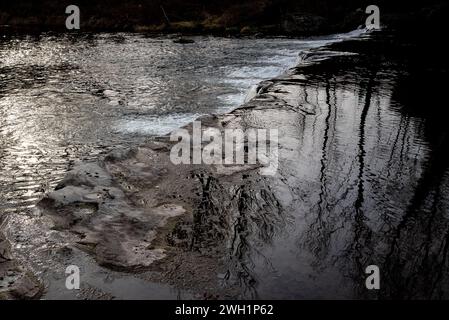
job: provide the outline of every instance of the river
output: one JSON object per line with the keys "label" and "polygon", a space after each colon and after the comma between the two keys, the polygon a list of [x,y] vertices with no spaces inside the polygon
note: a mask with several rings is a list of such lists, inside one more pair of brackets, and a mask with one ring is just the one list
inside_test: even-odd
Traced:
{"label": "river", "polygon": [[0,212],[14,212],[32,208],[45,192],[50,191],[63,176],[75,161],[94,159],[114,148],[141,144],[147,137],[167,133],[187,123],[204,114],[223,113],[237,107],[242,103],[249,88],[261,81],[278,75],[297,62],[299,52],[360,34],[356,33],[301,40],[285,39],[247,39],[204,37],[194,37],[195,43],[188,45],[175,44],[172,39],[165,37],[158,38],[126,33],[112,34],[56,35],[49,34],[31,35],[4,35],[0,40]]}
{"label": "river", "polygon": [[[266,94],[280,100],[283,107],[244,111],[238,118],[261,126],[280,128],[279,171],[274,177],[236,180],[234,185],[224,178],[216,179],[211,175],[204,185],[197,181],[214,210],[198,206],[194,214],[204,208],[203,218],[192,222],[191,237],[197,239],[197,252],[204,250],[214,258],[210,262],[200,254],[190,262],[182,260],[171,275],[180,288],[188,279],[194,292],[174,291],[129,274],[119,274],[97,266],[90,254],[76,253],[86,271],[87,283],[117,298],[199,297],[219,277],[223,284],[210,290],[220,294],[227,285],[238,290],[227,297],[275,299],[344,298],[440,298],[449,296],[448,260],[449,246],[449,172],[447,114],[444,81],[446,71],[425,47],[398,41],[390,33],[376,33],[369,37],[352,34],[301,40],[285,39],[235,39],[196,37],[194,45],[178,45],[168,38],[153,38],[132,34],[103,34],[78,37],[44,35],[39,37],[5,38],[0,43],[0,162],[1,210],[16,216],[35,205],[44,192],[51,190],[75,162],[95,158],[114,148],[140,144],[150,137],[164,134],[204,114],[228,112],[241,104],[249,88],[263,80],[273,78],[300,61],[299,67],[291,70],[288,77],[273,81]],[[70,297],[63,285],[62,263],[48,257],[52,249],[47,242],[64,243],[63,236],[55,232],[40,234],[39,217],[25,216],[10,223],[16,253],[48,282],[47,298]],[[366,269],[371,264],[381,269],[381,289],[370,291],[365,287]],[[226,270],[217,275],[206,266],[218,260]],[[299,56],[302,52],[325,46],[326,50]],[[223,225],[209,211],[225,216]],[[183,257],[192,257],[193,251],[185,250]],[[303,113],[303,106],[309,106],[312,113]],[[53,263],[55,272],[47,271]],[[208,244],[202,248],[201,238]]]}

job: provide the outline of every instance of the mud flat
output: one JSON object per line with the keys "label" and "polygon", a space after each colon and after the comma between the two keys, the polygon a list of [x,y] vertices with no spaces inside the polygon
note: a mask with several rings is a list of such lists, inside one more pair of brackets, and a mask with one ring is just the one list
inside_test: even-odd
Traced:
{"label": "mud flat", "polygon": [[10,243],[0,234],[0,299],[31,299],[39,297],[43,291],[43,286],[34,275],[16,261],[11,253]]}
{"label": "mud flat", "polygon": [[[275,237],[285,232],[291,223],[307,210],[307,192],[313,188],[315,167],[313,139],[304,128],[326,109],[326,96],[319,93],[312,100],[307,88],[308,78],[301,70],[336,57],[349,57],[354,53],[324,49],[304,53],[300,65],[274,79],[260,83],[249,101],[235,110],[226,114],[201,117],[202,129],[279,129],[279,162],[277,174],[270,176],[260,175],[261,166],[174,165],[170,160],[170,151],[174,144],[167,136],[155,138],[140,147],[115,151],[95,162],[77,164],[59,184],[55,190],[47,195],[29,215],[6,218],[1,227],[5,236],[0,245],[0,297],[15,298],[37,298],[43,293],[42,287],[50,282],[48,273],[58,273],[63,277],[66,264],[82,264],[84,257],[92,258],[99,267],[125,274],[131,274],[144,281],[162,283],[190,292],[194,298],[223,298],[258,297],[256,287],[262,280],[255,270],[270,263],[256,254],[272,245]],[[104,292],[96,295],[85,294],[81,297],[99,298],[108,295]],[[11,256],[10,246],[14,246],[17,257]],[[189,124],[186,129],[193,130]]]}

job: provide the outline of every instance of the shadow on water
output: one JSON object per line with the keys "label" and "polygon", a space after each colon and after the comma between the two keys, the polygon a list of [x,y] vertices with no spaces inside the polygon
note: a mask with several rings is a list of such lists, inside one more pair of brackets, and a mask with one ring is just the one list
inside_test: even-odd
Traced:
{"label": "shadow on water", "polygon": [[[370,41],[349,41],[329,46],[330,51],[352,52],[358,55],[340,55],[315,63],[296,68],[295,73],[305,76],[305,81],[297,83],[300,94],[307,104],[319,106],[321,111],[315,116],[306,116],[300,133],[291,135],[297,142],[297,155],[292,158],[281,158],[280,176],[271,182],[270,190],[279,205],[278,209],[270,208],[265,213],[258,207],[252,207],[255,196],[247,197],[245,186],[240,193],[240,215],[236,220],[234,238],[238,235],[238,246],[231,242],[231,261],[240,259],[246,254],[246,273],[240,274],[240,279],[252,288],[254,296],[264,298],[449,298],[448,258],[449,242],[449,187],[448,180],[449,154],[446,97],[443,78],[447,75],[446,61],[440,66],[424,48],[404,43],[388,34],[379,33]],[[366,267],[370,265],[378,265],[381,273],[381,290],[366,290]],[[245,208],[261,217],[274,219],[270,223],[279,223],[277,232],[270,232],[257,221],[248,220]],[[256,282],[246,281],[247,274],[251,274],[251,279],[264,279]]]}
{"label": "shadow on water", "polygon": [[392,97],[395,102],[403,104],[402,112],[405,117],[419,118],[422,122],[418,130],[421,135],[426,142],[429,150],[421,174],[417,180],[414,191],[403,216],[396,228],[390,233],[391,241],[390,246],[384,262],[384,268],[388,271],[386,280],[392,284],[387,287],[386,293],[393,298],[447,298],[449,281],[447,277],[448,267],[449,231],[447,192],[448,188],[449,146],[447,119],[449,115],[446,107],[447,103],[444,80],[447,76],[447,69],[444,62],[433,67],[425,59],[431,59],[431,55],[416,57],[410,68],[410,73],[399,78]]}
{"label": "shadow on water", "polygon": [[[390,45],[381,34],[370,43],[358,42],[335,45],[336,49],[362,53],[357,56],[338,58],[301,70],[309,77],[311,86],[317,85],[324,93],[323,135],[319,163],[317,198],[308,215],[313,217],[305,233],[300,235],[298,244],[312,253],[313,274],[320,274],[331,266],[337,266],[337,270],[326,287],[337,287],[336,282],[355,289],[348,289],[348,297],[381,298],[447,298],[449,293],[447,254],[449,246],[448,187],[449,154],[446,99],[443,81],[448,71],[443,66],[431,67],[431,51],[426,54],[414,48]],[[365,268],[372,264],[379,265],[381,272],[381,290],[372,292],[365,288]],[[344,100],[352,95],[356,95],[349,109]],[[341,289],[330,296],[343,297]],[[340,283],[336,274],[344,275]]]}
{"label": "shadow on water", "polygon": [[223,276],[223,285],[236,284],[243,289],[241,295],[258,299],[257,284],[262,281],[254,271],[255,265],[255,259],[262,259],[266,264],[270,263],[259,250],[271,244],[273,237],[280,233],[286,223],[286,215],[271,188],[259,179],[254,180],[246,176],[241,183],[233,186],[223,184],[216,178],[205,173],[198,173],[195,178],[199,181],[201,193],[200,201],[193,212],[194,220],[189,249],[209,252],[217,249],[217,243],[225,262],[227,269]]}

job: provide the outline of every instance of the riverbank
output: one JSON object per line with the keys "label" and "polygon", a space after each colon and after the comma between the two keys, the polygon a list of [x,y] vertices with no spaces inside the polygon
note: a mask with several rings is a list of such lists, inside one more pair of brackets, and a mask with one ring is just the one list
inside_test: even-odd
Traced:
{"label": "riverbank", "polygon": [[[271,36],[280,35],[307,36],[351,31],[364,23],[363,14],[364,9],[354,3],[349,3],[336,5],[332,4],[335,14],[329,14],[327,1],[298,3],[294,1],[253,0],[244,2],[236,1],[200,1],[192,0],[186,1],[170,0],[162,2],[148,1],[144,2],[135,0],[106,3],[101,0],[77,3],[81,11],[81,30],[85,32],[140,32],[161,34],[174,33],[209,35],[239,35],[262,34]],[[66,31],[65,26],[65,9],[68,4],[62,2],[52,3],[48,1],[40,5],[26,0],[16,4],[0,4],[0,25],[16,30],[53,31]]]}
{"label": "riverbank", "polygon": [[[348,32],[364,25],[368,15],[365,11],[370,2],[351,0],[337,3],[326,0],[303,1],[283,0],[254,0],[242,2],[233,0],[227,1],[168,0],[161,2],[136,0],[105,2],[101,0],[81,1],[77,3],[81,11],[80,32],[137,32],[151,34],[173,34],[231,36],[282,36],[299,37]],[[38,4],[30,0],[24,0],[19,3],[0,3],[0,33],[78,32],[75,30],[68,31],[65,27],[65,21],[68,15],[64,12],[70,3],[46,1]],[[424,4],[411,4],[405,1],[392,1],[381,0],[375,3],[380,9],[380,19],[383,26],[397,29],[412,30],[416,33],[443,29],[448,5],[444,1],[438,0],[429,1]]]}

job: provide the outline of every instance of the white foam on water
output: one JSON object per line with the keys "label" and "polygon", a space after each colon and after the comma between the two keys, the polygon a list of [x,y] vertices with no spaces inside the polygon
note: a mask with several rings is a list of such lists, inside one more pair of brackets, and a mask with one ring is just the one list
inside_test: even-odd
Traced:
{"label": "white foam on water", "polygon": [[[216,96],[219,102],[214,110],[210,110],[210,112],[226,113],[236,108],[254,96],[255,86],[262,81],[276,77],[300,62],[299,56],[301,52],[320,47],[352,37],[358,37],[367,31],[362,29],[347,33],[299,40],[295,39],[265,39],[267,45],[263,47],[262,51],[257,53],[257,57],[252,61],[248,50],[248,64],[244,66],[240,65],[223,65],[219,68],[224,70],[224,76],[216,79],[212,78],[215,83],[211,83],[211,87],[217,84],[226,88],[228,92]],[[157,135],[164,135],[198,118],[200,113],[189,112],[187,113],[175,113],[162,116],[152,115],[145,115],[117,120],[114,129],[118,132],[128,134]],[[107,90],[103,93],[114,102],[118,99],[113,90]]]}
{"label": "white foam on water", "polygon": [[286,44],[291,43],[292,49],[267,49],[265,53],[258,61],[267,66],[247,67],[230,69],[226,77],[223,82],[231,85],[242,92],[240,95],[233,94],[225,95],[218,97],[221,101],[227,104],[234,103],[241,103],[246,102],[252,97],[254,97],[254,87],[263,80],[268,80],[280,75],[290,68],[300,64],[300,54],[305,51],[316,48],[322,47],[333,43],[342,41],[347,39],[360,37],[368,32],[366,29],[358,29],[347,33],[318,37],[305,40],[283,40]]}
{"label": "white foam on water", "polygon": [[127,119],[119,120],[114,128],[119,132],[127,134],[159,135],[165,135],[180,127],[186,125],[201,116],[201,114],[170,114],[172,115],[163,116],[155,117],[157,116],[144,117],[140,116],[139,119]]}

